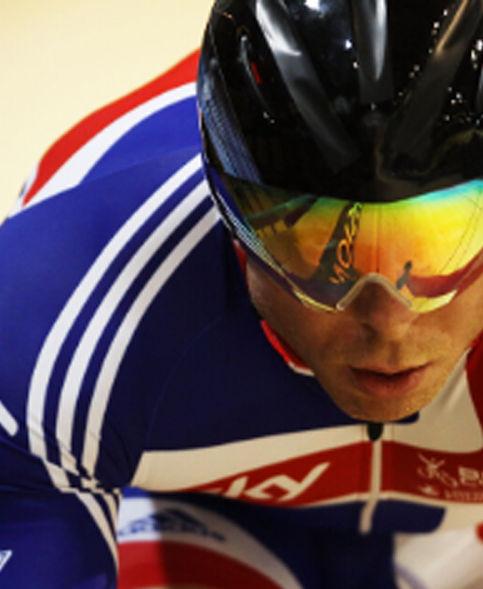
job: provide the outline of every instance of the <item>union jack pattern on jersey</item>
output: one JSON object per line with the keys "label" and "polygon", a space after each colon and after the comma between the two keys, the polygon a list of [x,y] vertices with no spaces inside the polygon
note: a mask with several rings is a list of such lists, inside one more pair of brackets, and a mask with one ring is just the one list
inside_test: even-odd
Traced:
{"label": "union jack pattern on jersey", "polygon": [[[136,517],[120,519],[120,552],[141,529],[143,542],[162,531],[171,533],[163,567],[144,586],[188,584],[222,587],[381,587],[395,587],[391,539],[395,533],[425,533],[476,525],[483,520],[483,344],[477,343],[461,358],[439,396],[417,416],[385,426],[380,439],[371,440],[367,426],[343,414],[306,369],[279,347],[252,307],[233,247],[212,203],[202,169],[194,84],[198,54],[193,55],[152,83],[87,118],[59,140],[43,158],[0,231],[0,580],[8,587],[47,589],[116,587],[117,566],[116,525],[122,490],[129,486],[162,494],[154,517],[138,494],[131,498]],[[173,565],[171,577],[165,571],[181,558],[188,559],[194,569]],[[349,541],[354,547],[351,567],[343,559]],[[206,554],[217,552],[216,567],[207,566]],[[121,575],[121,587],[134,587],[131,580]],[[377,574],[371,572],[377,554]]]}

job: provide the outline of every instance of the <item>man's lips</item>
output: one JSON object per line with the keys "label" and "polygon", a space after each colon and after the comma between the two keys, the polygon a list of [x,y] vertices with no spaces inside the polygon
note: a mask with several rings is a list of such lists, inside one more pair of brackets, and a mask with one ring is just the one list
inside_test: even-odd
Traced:
{"label": "man's lips", "polygon": [[424,365],[412,368],[397,371],[386,368],[379,367],[370,369],[364,368],[351,368],[351,372],[354,383],[357,388],[363,392],[374,397],[387,398],[408,394],[419,386],[426,375],[430,364],[429,363]]}
{"label": "man's lips", "polygon": [[428,364],[421,364],[419,365],[401,368],[386,367],[382,365],[378,365],[360,366],[362,367],[355,366],[351,367],[355,370],[363,372],[369,372],[381,374],[389,376],[396,375],[418,369]]}

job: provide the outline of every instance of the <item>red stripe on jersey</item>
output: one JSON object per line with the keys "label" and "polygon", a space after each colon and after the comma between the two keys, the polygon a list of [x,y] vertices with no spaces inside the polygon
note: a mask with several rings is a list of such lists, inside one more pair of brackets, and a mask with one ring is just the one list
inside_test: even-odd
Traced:
{"label": "red stripe on jersey", "polygon": [[34,198],[36,194],[54,174],[70,157],[93,137],[118,118],[152,98],[174,88],[194,81],[196,77],[199,55],[199,51],[196,51],[162,75],[129,94],[92,113],[81,121],[66,133],[49,148],[40,162],[37,177],[23,199],[24,206]]}
{"label": "red stripe on jersey", "polygon": [[178,542],[162,541],[158,542],[142,542],[122,543],[119,547],[120,564],[118,589],[139,589],[149,587],[208,587],[214,589],[224,589],[228,587],[250,589],[281,589],[280,585],[274,583],[264,573],[226,555],[203,548]]}
{"label": "red stripe on jersey", "polygon": [[368,492],[370,484],[370,475],[369,471],[371,447],[368,442],[357,442],[350,445],[295,458],[237,474],[196,488],[186,489],[187,492],[198,492],[219,495],[248,502],[281,507],[300,507],[354,494]]}
{"label": "red stripe on jersey", "polygon": [[239,264],[243,274],[246,279],[247,267],[247,255],[237,240],[233,240],[232,242],[237,258]]}
{"label": "red stripe on jersey", "polygon": [[282,357],[286,364],[293,367],[298,370],[310,372],[310,369],[295,353],[273,330],[265,320],[261,320],[261,325],[264,333],[268,341],[276,352]]}
{"label": "red stripe on jersey", "polygon": [[[310,368],[304,363],[286,343],[282,341],[280,337],[276,334],[266,321],[262,320],[260,323],[264,334],[266,338],[275,351],[279,354],[288,366],[296,370],[306,372],[311,372]],[[232,243],[242,272],[246,279],[247,267],[247,254],[237,240],[233,240]]]}

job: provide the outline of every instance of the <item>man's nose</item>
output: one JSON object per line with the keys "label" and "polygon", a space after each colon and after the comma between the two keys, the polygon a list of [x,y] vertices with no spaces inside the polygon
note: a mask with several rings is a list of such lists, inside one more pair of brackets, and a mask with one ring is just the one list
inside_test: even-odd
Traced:
{"label": "man's nose", "polygon": [[353,314],[357,321],[367,329],[372,334],[389,341],[398,341],[403,339],[407,334],[412,324],[418,316],[417,312],[412,311],[385,288],[379,284],[369,283],[364,286],[360,292],[354,299],[346,309]]}

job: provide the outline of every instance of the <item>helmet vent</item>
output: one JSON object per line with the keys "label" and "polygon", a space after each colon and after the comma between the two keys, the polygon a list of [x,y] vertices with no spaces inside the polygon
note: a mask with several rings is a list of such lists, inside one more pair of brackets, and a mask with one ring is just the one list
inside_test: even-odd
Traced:
{"label": "helmet vent", "polygon": [[428,138],[439,121],[448,97],[448,91],[454,80],[480,24],[481,18],[482,0],[462,0],[455,12],[447,12],[446,19],[442,24],[441,33],[436,45],[407,100],[402,105],[403,112],[401,121],[397,120],[397,130],[393,137],[393,147],[397,153],[418,154],[420,149],[424,149],[427,144]]}
{"label": "helmet vent", "polygon": [[286,7],[281,0],[256,0],[256,18],[289,93],[297,106],[299,114],[312,135],[321,152],[334,172],[342,170],[358,159],[360,155],[358,149],[347,132],[331,105],[326,93],[308,56],[302,41],[296,33],[291,24],[291,19]]}
{"label": "helmet vent", "polygon": [[276,118],[263,93],[264,79],[259,66],[254,57],[249,37],[246,33],[241,33],[239,41],[239,53],[244,75],[253,98],[259,103],[265,119],[274,124]]}
{"label": "helmet vent", "polygon": [[480,74],[478,85],[477,95],[475,103],[475,109],[477,114],[479,115],[483,114],[483,69],[482,67]]}
{"label": "helmet vent", "polygon": [[471,52],[471,61],[473,69],[477,72],[479,71],[477,90],[475,101],[475,110],[477,115],[481,115],[483,112],[483,38],[479,37],[475,42],[473,48]]}
{"label": "helmet vent", "polygon": [[388,13],[387,0],[353,0],[352,4],[353,20],[353,25],[358,56],[357,69],[359,80],[361,102],[366,104],[373,103],[380,103],[392,98],[394,93],[389,45],[388,20]]}

